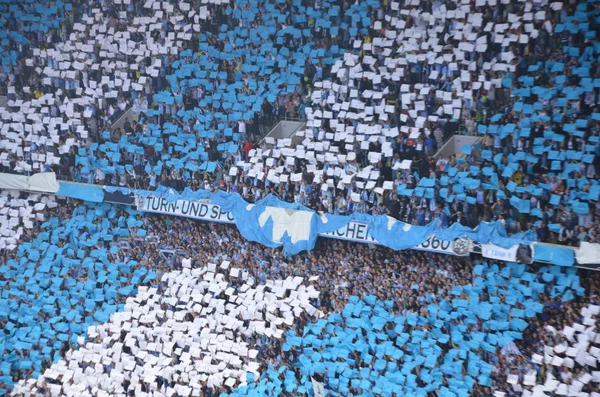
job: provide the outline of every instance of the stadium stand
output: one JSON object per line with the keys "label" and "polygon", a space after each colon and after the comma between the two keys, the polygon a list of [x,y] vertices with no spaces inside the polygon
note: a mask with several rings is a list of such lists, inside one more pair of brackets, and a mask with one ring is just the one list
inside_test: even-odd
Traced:
{"label": "stadium stand", "polygon": [[[182,2],[149,0],[0,0],[0,94],[7,96],[0,117],[0,395],[271,396],[559,396],[600,397],[600,338],[595,328],[600,309],[597,272],[577,267],[600,265],[600,115],[599,6],[595,1],[507,0],[369,0],[352,3],[345,0],[191,0]],[[169,207],[179,199],[218,207],[213,224],[173,211],[150,210],[147,200]],[[322,238],[353,222],[368,225],[363,244]],[[272,126],[289,117],[306,123],[292,139],[265,138]],[[436,152],[455,133],[478,137],[476,142],[449,156]],[[459,250],[422,249],[432,236],[443,242],[469,242]],[[531,247],[531,255],[516,255],[518,247]]]}

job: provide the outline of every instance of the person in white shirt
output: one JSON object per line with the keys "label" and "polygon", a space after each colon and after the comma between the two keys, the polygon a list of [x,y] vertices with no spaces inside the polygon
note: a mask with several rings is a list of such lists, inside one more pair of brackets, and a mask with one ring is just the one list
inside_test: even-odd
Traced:
{"label": "person in white shirt", "polygon": [[148,102],[147,98],[143,97],[141,103],[140,108],[142,113],[146,113],[148,110]]}
{"label": "person in white shirt", "polygon": [[141,100],[139,97],[135,99],[133,103],[132,110],[135,113],[140,113],[141,111]]}
{"label": "person in white shirt", "polygon": [[241,120],[242,121],[238,121],[238,131],[240,135],[240,138],[242,141],[246,141],[246,125],[245,121]]}
{"label": "person in white shirt", "polygon": [[153,172],[150,173],[150,178],[149,185],[154,188],[156,187],[157,183],[157,178],[155,173]]}
{"label": "person in white shirt", "polygon": [[96,169],[96,180],[98,184],[104,184],[105,176],[104,172],[99,169]]}

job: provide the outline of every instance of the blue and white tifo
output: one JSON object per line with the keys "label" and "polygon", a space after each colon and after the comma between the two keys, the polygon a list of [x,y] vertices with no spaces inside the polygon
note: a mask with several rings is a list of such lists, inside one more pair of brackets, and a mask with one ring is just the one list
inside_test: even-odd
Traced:
{"label": "blue and white tifo", "polygon": [[[336,396],[395,397],[600,397],[600,274],[583,269],[600,267],[600,1],[491,0],[0,0],[0,396],[134,397],[313,397]],[[286,137],[264,136],[275,121],[292,117],[303,125]],[[463,133],[473,140],[448,154],[442,138]],[[70,181],[57,183],[57,173]]]}
{"label": "blue and white tifo", "polygon": [[[307,242],[323,233],[339,229],[353,217],[320,216],[310,210],[280,202],[271,197],[251,205],[234,194],[186,191],[181,196],[163,188],[156,192],[134,191],[140,198],[137,207],[88,202],[65,213],[64,198],[69,188],[63,183],[57,195],[28,194],[25,199],[6,199],[16,191],[4,191],[2,204],[10,217],[20,217],[18,207],[26,207],[25,228],[33,227],[32,217],[39,222],[40,233],[29,243],[18,243],[20,232],[5,228],[14,237],[2,237],[2,243],[16,253],[0,269],[2,288],[0,316],[3,325],[1,381],[17,394],[48,393],[55,395],[201,395],[210,394],[263,396],[314,395],[315,386],[330,395],[424,395],[434,391],[440,395],[468,395],[476,388],[493,389],[494,354],[499,351],[513,351],[525,332],[544,312],[548,298],[566,303],[586,296],[575,267],[567,260],[547,257],[563,266],[480,262],[458,279],[440,267],[441,291],[420,294],[419,308],[409,307],[405,301],[383,300],[374,295],[344,297],[344,305],[325,313],[319,309],[326,284],[318,273],[306,268],[285,279],[263,278],[264,269],[243,269],[226,260],[216,263],[179,259],[167,273],[139,264],[112,242],[133,241],[150,244],[145,238],[157,232],[147,223],[155,198],[158,216],[180,215],[235,224],[244,238],[272,247],[294,248],[303,241],[302,250],[311,250]],[[415,226],[394,228],[396,221],[384,216],[386,224],[379,227],[376,220],[367,225],[401,236],[407,249],[433,234],[448,239],[453,230],[423,227],[423,232],[408,234]],[[127,190],[80,186],[78,194],[101,199],[104,191]],[[584,314],[587,328],[594,322],[598,307],[592,305]],[[535,377],[530,389],[544,391],[548,387]],[[500,244],[512,239],[494,235],[490,226],[488,236]],[[476,242],[482,232],[462,230]],[[16,383],[11,378],[16,372],[23,376]],[[45,219],[42,213],[50,211],[55,215]],[[565,330],[574,342],[580,340]],[[431,260],[442,260],[436,253]]]}
{"label": "blue and white tifo", "polygon": [[[310,302],[318,298],[319,292],[300,277],[274,281],[269,279],[264,285],[257,285],[245,270],[230,267],[228,261],[217,265],[208,263],[206,267],[192,269],[188,267],[163,275],[161,288],[140,287],[134,297],[129,298],[123,309],[112,314],[110,321],[100,325],[88,327],[87,342],[76,350],[68,352],[39,378],[23,382],[16,386],[15,392],[28,393],[41,380],[75,380],[68,387],[49,384],[52,394],[82,395],[91,390],[100,390],[108,395],[125,394],[129,384],[136,395],[155,395],[199,395],[204,388],[234,388],[260,376],[260,365],[257,359],[260,350],[267,349],[268,340],[282,340],[285,331],[294,326],[297,317],[303,314],[315,320],[324,316]],[[182,379],[185,384],[169,385]]]}
{"label": "blue and white tifo", "polygon": [[[544,309],[540,299],[546,294],[567,302],[583,292],[574,268],[542,267],[536,272],[528,271],[525,265],[509,264],[505,266],[483,263],[476,265],[472,272],[472,282],[450,287],[448,298],[440,300],[431,295],[424,301],[420,312],[404,310],[395,301],[380,301],[374,296],[352,297],[340,313],[322,313],[314,305],[319,298],[318,279],[297,277],[257,284],[247,271],[232,267],[228,261],[191,268],[191,262],[185,259],[180,270],[166,273],[155,286],[124,290],[114,287],[115,293],[130,295],[124,306],[103,309],[103,316],[86,329],[72,327],[81,318],[77,312],[70,316],[70,323],[54,323],[38,329],[38,337],[50,338],[49,328],[65,335],[70,326],[74,348],[55,358],[51,367],[15,385],[14,393],[26,395],[48,389],[52,395],[124,395],[132,389],[136,395],[202,395],[209,388],[233,396],[312,395],[314,377],[322,378],[328,395],[423,395],[435,390],[442,396],[468,395],[475,385],[490,387],[494,363],[489,361],[490,354],[514,345],[528,326]],[[21,328],[5,345],[5,353],[12,345],[18,354],[18,366],[38,367],[41,354],[33,355],[32,345],[18,339],[35,332],[34,328]],[[277,366],[263,367],[258,359],[269,354],[279,355]],[[546,390],[544,385],[536,385],[537,390]],[[298,327],[300,317],[306,325]],[[68,294],[77,295],[73,288]]]}
{"label": "blue and white tifo", "polygon": [[204,190],[193,191],[187,188],[180,194],[172,189],[160,186],[155,191],[133,190],[125,188],[90,186],[61,182],[57,196],[78,198],[87,201],[103,201],[105,192],[113,193],[118,192],[134,197],[137,211],[192,218],[205,221],[234,224],[245,239],[257,242],[269,248],[282,247],[287,256],[313,249],[318,237],[334,238],[362,243],[383,245],[394,250],[411,249],[460,256],[465,256],[474,251],[473,246],[480,247],[478,252],[487,258],[508,261],[517,261],[517,251],[521,245],[531,247],[533,260],[564,266],[596,264],[600,263],[596,253],[600,253],[599,244],[582,243],[582,248],[563,247],[537,243],[536,233],[532,231],[508,235],[502,222],[482,222],[474,229],[456,223],[447,228],[442,228],[438,219],[424,226],[408,224],[385,215],[373,215],[356,213],[345,215],[320,214],[302,205],[287,203],[271,195],[252,204],[244,200],[239,194],[220,191],[214,193]]}

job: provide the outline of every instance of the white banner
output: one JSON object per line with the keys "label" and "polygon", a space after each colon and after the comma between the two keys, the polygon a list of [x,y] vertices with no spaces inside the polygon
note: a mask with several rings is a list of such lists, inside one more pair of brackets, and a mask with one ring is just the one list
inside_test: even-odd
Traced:
{"label": "white banner", "polygon": [[426,241],[411,249],[430,252],[441,253],[459,256],[468,256],[472,250],[472,240],[465,238],[458,238],[452,241],[438,239],[435,235],[430,235]]}
{"label": "white banner", "polygon": [[506,249],[492,244],[481,244],[482,256],[487,258],[500,260],[507,261],[516,262],[517,258],[517,251],[519,247],[518,245],[514,246],[510,249]]}
{"label": "white banner", "polygon": [[159,198],[151,196],[146,197],[136,196],[137,209],[141,211],[187,217],[202,220],[226,223],[235,223],[231,214],[222,210],[219,206],[214,204],[195,201],[179,200],[171,202],[164,198]]}
{"label": "white banner", "polygon": [[361,223],[354,222],[350,222],[345,226],[338,230],[334,232],[324,233],[319,235],[326,237],[330,237],[345,240],[366,243],[379,243],[368,234],[368,225]]}
{"label": "white banner", "polygon": [[49,193],[55,193],[59,190],[60,186],[56,179],[55,173],[51,172],[45,172],[41,173],[37,173],[30,176],[18,175],[14,174],[0,173],[0,189],[22,190],[27,191]]}
{"label": "white banner", "polygon": [[[462,256],[468,255],[472,249],[472,242],[468,239],[456,239],[453,241],[441,240],[431,234],[427,240],[411,249],[430,252],[441,253]],[[328,237],[357,242],[379,244],[375,239],[368,234],[368,225],[362,223],[350,222],[349,224],[334,232],[322,234],[320,236]]]}
{"label": "white banner", "polygon": [[[148,212],[187,217],[202,220],[233,224],[235,221],[231,214],[222,210],[220,206],[206,202],[179,200],[171,202],[164,198],[159,198],[151,196],[146,197],[136,196],[136,202],[138,210]],[[427,240],[411,249],[416,250],[462,256],[468,255],[472,248],[472,244],[470,240],[466,239],[455,239],[454,241],[440,240],[432,234]],[[337,231],[328,233],[320,234],[320,236],[364,243],[380,244],[375,239],[368,234],[368,225],[356,222],[352,222]]]}

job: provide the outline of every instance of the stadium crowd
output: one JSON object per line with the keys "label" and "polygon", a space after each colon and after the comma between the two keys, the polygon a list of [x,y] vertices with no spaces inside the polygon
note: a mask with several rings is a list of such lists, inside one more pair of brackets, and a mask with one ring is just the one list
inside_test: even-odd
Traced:
{"label": "stadium crowd", "polygon": [[[428,303],[450,301],[457,295],[456,289],[474,284],[479,272],[473,269],[483,261],[479,258],[459,257],[411,251],[396,252],[383,247],[321,238],[314,251],[286,258],[279,249],[267,250],[255,243],[245,241],[234,226],[149,214],[140,217],[139,229],[148,231],[144,236],[139,236],[134,226],[129,236],[102,242],[93,248],[110,250],[112,245],[123,243],[121,249],[109,258],[112,262],[127,263],[132,259],[136,269],[153,269],[157,274],[153,280],[136,286],[142,292],[146,286],[161,292],[169,290],[169,279],[162,276],[187,265],[193,269],[205,268],[207,264],[229,262],[231,267],[247,271],[258,285],[269,286],[269,281],[298,277],[309,280],[321,294],[310,302],[325,315],[342,312],[353,296],[361,298],[372,296],[383,302],[393,302],[393,313],[404,316],[415,314],[427,317]],[[597,291],[598,273],[579,270],[568,286],[560,279],[561,268],[553,268],[554,280],[543,275],[548,270],[535,263],[527,271],[548,282],[542,286],[543,310],[530,319],[522,337],[503,347],[496,346],[490,351],[480,348],[483,359],[494,367],[490,384],[486,386],[475,384],[471,395],[488,396],[500,392],[515,396],[537,384],[542,384],[551,374],[569,387],[582,373],[591,374],[596,364],[573,363],[570,367],[536,361],[534,355],[543,354],[546,345],[553,346],[566,339],[561,332],[573,324],[582,322],[580,311],[585,306],[598,303],[591,291]],[[258,373],[263,373],[269,366],[295,368],[298,351],[284,349],[282,340],[255,334],[242,336],[245,343],[257,343]],[[121,373],[115,378],[127,393],[141,392],[164,391],[162,386],[174,388],[188,384],[188,378],[165,375],[156,379],[156,385],[142,380],[133,383],[127,369],[116,370],[113,364],[103,363],[92,378],[107,374]],[[88,389],[78,389],[82,396],[87,391],[93,394],[108,387],[80,377],[58,373],[41,372],[45,376],[17,385],[17,393],[49,392],[53,386],[64,384],[83,385]],[[67,362],[77,359],[82,372],[94,364],[92,357],[75,359],[72,342],[65,342],[61,355]],[[89,342],[100,344],[104,350],[111,350],[115,343],[123,343],[126,333],[108,343],[104,336],[99,333],[89,336]],[[312,316],[304,313],[283,329],[294,330],[301,335],[304,327],[314,321]],[[205,382],[202,386],[203,395],[215,395],[232,392],[232,387],[224,385],[211,387]],[[14,381],[31,378],[32,370],[11,370]],[[581,390],[586,392],[598,391],[598,382],[587,382]],[[63,216],[76,208],[73,204],[58,206]],[[170,352],[175,364],[188,349]],[[404,330],[412,335],[429,327],[409,327]],[[176,311],[174,302],[164,301],[162,309]],[[116,209],[116,218],[128,215],[122,209]],[[530,309],[526,305],[516,304],[515,311]],[[369,367],[369,363],[357,361],[356,368]],[[4,250],[5,261],[10,260],[15,255]],[[524,377],[535,375],[533,383],[524,382]],[[446,352],[454,345],[441,343]],[[485,326],[480,322],[476,327],[485,332]],[[192,316],[199,315],[198,309],[190,310]],[[123,303],[128,297],[119,295],[118,300]],[[509,377],[516,374],[519,378],[516,383]],[[47,361],[41,368],[46,369],[51,365]],[[573,293],[580,289],[585,292],[580,295]],[[143,357],[135,361],[142,366]],[[32,237],[25,237],[21,243],[27,242]],[[68,369],[78,371],[71,364]],[[132,353],[124,348],[123,353]],[[360,394],[358,387],[353,392]]]}
{"label": "stadium crowd", "polygon": [[[225,96],[251,93],[256,82],[270,81],[259,58],[245,59],[237,49],[232,60],[216,63],[212,87],[181,72],[184,67],[203,60],[210,49],[237,48],[240,32],[222,34],[224,24],[247,26],[246,16],[235,3],[224,6],[191,4],[192,14],[185,7],[167,6],[161,12],[139,0],[120,5],[104,2],[95,10],[83,2],[67,13],[62,28],[37,35],[30,31],[28,45],[18,44],[20,51],[32,56],[18,60],[7,75],[13,98],[20,104],[58,92],[58,100],[49,103],[49,113],[69,126],[61,127],[60,148],[25,139],[21,157],[14,145],[2,160],[3,171],[51,170],[72,180],[153,190],[159,183],[177,189],[220,189],[238,192],[250,202],[272,193],[286,201],[300,203],[323,212],[341,214],[357,212],[389,215],[408,223],[423,225],[439,217],[444,226],[457,222],[470,227],[495,219],[506,223],[508,232],[535,230],[539,240],[568,245],[600,241],[597,185],[600,154],[598,99],[598,63],[589,61],[596,50],[595,10],[592,4],[528,3],[491,4],[479,2],[460,7],[451,2],[428,3],[405,13],[401,3],[362,6],[360,16],[376,21],[372,28],[351,36],[350,27],[328,38],[317,24],[309,26],[311,38],[319,39],[301,66],[301,84],[283,83],[276,101],[274,96],[254,107],[253,117],[226,105]],[[308,116],[303,144],[293,149],[289,142],[264,139],[265,132],[288,111]],[[309,41],[305,34],[280,36],[267,59],[277,59],[283,75],[293,73],[294,66],[282,67],[287,48],[303,48]],[[432,157],[443,142],[458,131],[482,138],[456,155]],[[96,45],[80,65],[76,49],[94,42],[93,36],[97,35],[133,46],[132,54]],[[125,28],[133,23],[140,30],[154,30],[150,37],[174,52],[157,57],[151,44],[143,44],[144,34]],[[110,120],[132,106],[138,120],[129,120],[110,131]],[[340,2],[341,24],[354,21],[353,6]],[[201,156],[190,155],[189,132],[194,132]],[[263,42],[245,40],[252,54],[264,53]],[[441,19],[443,23],[438,29],[425,29],[427,22]],[[171,90],[176,100],[166,102],[159,94]],[[218,115],[211,121],[206,119],[205,106]],[[295,9],[282,11],[293,23]],[[262,18],[275,18],[268,6]],[[343,62],[332,56],[346,50]],[[397,56],[407,52],[404,62],[398,63]],[[66,99],[75,105],[61,110]],[[35,56],[47,46],[46,57]],[[82,151],[75,143],[80,141],[88,147]],[[456,18],[440,17],[447,10]],[[161,29],[149,23],[162,20]],[[473,20],[466,11],[477,13]],[[38,74],[43,66],[45,78]]]}
{"label": "stadium crowd", "polygon": [[[502,220],[509,232],[535,230],[539,241],[577,246],[580,242],[600,243],[600,146],[598,4],[582,2],[452,1],[318,2],[184,2],[123,0],[90,2],[2,4],[2,73],[9,103],[0,112],[0,172],[27,174],[50,170],[73,181],[152,190],[162,186],[236,192],[252,203],[270,194],[330,214],[386,214],[410,224],[424,225],[438,218],[444,227],[456,223],[474,228],[482,221]],[[474,342],[469,351],[493,367],[488,377],[474,373],[456,340],[433,342],[445,355],[460,351],[459,371],[434,380],[422,376],[415,384],[423,389],[436,383],[436,390],[422,395],[454,395],[460,388],[475,396],[600,395],[597,361],[600,339],[593,329],[598,314],[597,273],[534,263],[527,270],[469,257],[463,258],[411,251],[395,252],[380,246],[321,239],[313,251],[290,257],[242,239],[236,227],[136,212],[112,205],[90,206],[68,200],[35,208],[38,197],[9,193],[0,200],[2,224],[0,283],[1,292],[0,393],[33,394],[103,395],[108,391],[130,395],[213,395],[237,393],[234,386],[253,384],[237,372],[234,381],[201,376],[185,366],[158,377],[143,371],[156,359],[137,354],[131,369],[123,358],[158,341],[129,343],[126,314],[156,304],[175,318],[186,296],[180,275],[211,286],[214,277],[198,271],[226,261],[250,275],[257,285],[276,295],[275,281],[298,277],[319,291],[305,311],[277,325],[302,337],[320,315],[331,316],[358,302],[384,302],[389,315],[430,317],[432,305],[452,300],[507,302],[493,314],[507,323],[527,317],[526,326],[502,347],[486,335],[487,348]],[[284,339],[249,326],[246,318],[234,333],[244,344],[258,346],[256,355],[230,365],[261,375],[285,366],[286,387],[271,395],[312,395],[306,387],[287,390],[287,385],[306,381],[304,350],[287,348]],[[394,360],[398,365],[411,362],[413,347],[439,327],[446,331],[465,325],[487,334],[495,331],[486,320],[458,317],[440,322],[403,325],[412,342],[399,347],[408,358]],[[361,368],[375,368],[378,347],[365,330],[366,356],[345,360],[355,379],[362,379]],[[292,139],[274,140],[265,137],[271,126],[289,116],[307,123]],[[524,315],[532,307],[495,291],[495,282],[504,287],[524,282],[537,312]],[[456,133],[480,137],[457,154],[432,156]],[[191,345],[148,354],[177,366],[190,360]],[[204,304],[181,317],[189,323],[208,317]],[[237,295],[253,283],[223,274]],[[325,375],[325,389],[341,391],[336,374]],[[209,299],[238,304],[224,288]],[[218,367],[224,358],[209,349],[200,353]],[[345,394],[354,395],[370,392],[354,382]],[[424,366],[416,366],[403,375],[425,375]],[[463,289],[485,283],[487,289],[468,294]],[[153,319],[159,327],[170,323],[160,315]],[[113,361],[95,356],[111,349]],[[319,335],[327,339],[332,330],[325,326]],[[76,352],[83,347],[96,353],[86,356]],[[261,321],[276,322],[263,311]],[[88,325],[101,331],[86,335]],[[51,266],[55,281],[47,281]]]}
{"label": "stadium crowd", "polygon": [[[161,248],[177,250],[181,257],[191,257],[195,263],[219,263],[224,260],[231,261],[232,266],[249,270],[258,282],[295,277],[309,278],[318,274],[319,278],[315,283],[322,294],[313,304],[323,313],[342,313],[351,296],[374,296],[381,301],[394,301],[393,312],[405,315],[409,313],[426,316],[426,307],[431,298],[438,302],[451,297],[453,287],[473,284],[475,276],[473,269],[483,258],[463,258],[413,251],[396,252],[380,246],[360,244],[338,240],[320,239],[315,250],[287,259],[279,249],[268,251],[256,243],[244,241],[235,227],[180,218],[173,219],[150,214],[147,221],[153,234],[157,235]],[[502,391],[508,396],[520,396],[522,391],[543,382],[551,375],[570,386],[580,375],[589,374],[596,368],[596,364],[577,363],[567,366],[531,361],[534,354],[544,354],[544,346],[555,346],[567,340],[562,331],[577,323],[583,323],[582,309],[590,304],[599,305],[598,297],[592,294],[599,289],[598,273],[579,270],[577,278],[585,292],[584,296],[556,296],[552,289],[558,284],[558,278],[546,286],[541,300],[544,304],[543,311],[530,322],[521,339],[510,345],[484,354],[485,361],[494,365],[492,387],[475,386],[472,395],[484,397]],[[263,371],[269,365],[285,365],[294,369],[294,354],[283,352],[281,343],[274,342],[273,348],[260,355]],[[588,382],[578,391],[600,393],[600,378],[593,383]],[[304,317],[294,325],[300,335],[310,317]],[[534,370],[536,383],[523,385],[525,375],[530,374]],[[155,255],[160,268],[169,268],[168,261]],[[536,275],[542,265],[535,264],[528,270]],[[508,375],[519,375],[518,383],[509,382]],[[592,339],[590,345],[600,347],[600,339]],[[173,258],[171,263],[175,264],[179,261]],[[525,309],[525,305],[519,305],[519,309]]]}

